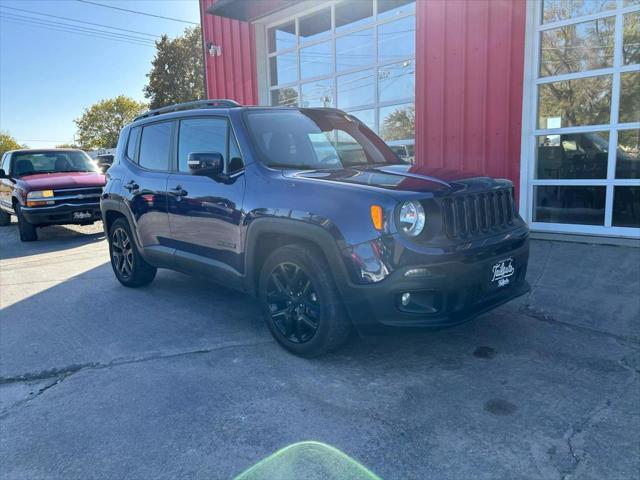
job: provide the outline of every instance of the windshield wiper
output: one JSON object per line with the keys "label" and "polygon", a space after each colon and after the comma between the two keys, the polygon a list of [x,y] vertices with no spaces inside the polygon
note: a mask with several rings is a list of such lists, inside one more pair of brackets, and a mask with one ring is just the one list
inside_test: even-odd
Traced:
{"label": "windshield wiper", "polygon": [[278,168],[298,170],[311,170],[320,169],[323,167],[319,166],[314,166],[310,165],[302,164],[293,165],[289,164],[269,163],[268,166],[272,168]]}

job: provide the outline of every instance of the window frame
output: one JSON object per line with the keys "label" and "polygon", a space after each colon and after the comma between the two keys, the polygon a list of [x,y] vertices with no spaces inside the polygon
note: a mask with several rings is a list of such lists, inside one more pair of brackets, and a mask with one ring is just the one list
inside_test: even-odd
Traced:
{"label": "window frame", "polygon": [[[525,49],[525,62],[521,142],[520,195],[519,209],[521,215],[527,222],[532,230],[553,233],[565,233],[636,238],[640,237],[640,228],[630,227],[618,227],[612,225],[615,186],[640,186],[640,179],[615,179],[618,130],[640,129],[640,122],[619,123],[619,118],[621,74],[640,71],[640,64],[624,65],[622,57],[624,15],[640,11],[640,5],[624,6],[623,0],[617,0],[616,8],[592,14],[579,16],[554,22],[543,23],[543,1],[527,2]],[[613,67],[609,67],[551,76],[540,76],[540,53],[542,32],[549,30],[613,16],[615,20]],[[610,122],[604,124],[555,128],[538,128],[538,89],[540,85],[566,80],[573,80],[599,76],[608,75],[612,77]],[[606,179],[536,179],[537,136],[597,132],[605,131],[609,133],[609,140]],[[535,208],[534,191],[536,186],[606,186],[604,224],[596,226],[592,225],[536,222],[532,221]]]}
{"label": "window frame", "polygon": [[[380,129],[380,108],[411,103],[415,106],[415,86],[413,95],[381,102],[379,92],[379,72],[381,68],[408,61],[412,62],[415,76],[416,51],[410,56],[404,56],[381,62],[378,57],[378,31],[381,26],[410,17],[417,18],[414,10],[393,16],[378,18],[378,0],[373,0],[373,14],[370,21],[360,25],[336,31],[336,6],[346,0],[332,0],[313,6],[313,8],[293,9],[293,13],[285,16],[275,15],[266,19],[260,25],[263,30],[258,36],[258,42],[263,44],[263,50],[258,45],[258,52],[264,52],[260,61],[264,61],[263,73],[264,97],[264,104],[271,106],[275,106],[272,101],[272,92],[284,88],[292,87],[298,90],[298,100],[295,106],[302,107],[302,85],[322,80],[332,80],[333,97],[331,106],[338,108],[338,77],[373,69],[374,95],[373,102],[343,109],[346,112],[357,116],[359,111],[374,110],[374,121],[372,130],[379,135]],[[374,62],[350,68],[338,72],[336,58],[336,41],[340,38],[373,28],[373,54]],[[331,42],[332,59],[332,73],[301,79],[300,49],[312,46],[326,42]],[[310,16],[327,8],[331,9],[331,29],[328,35],[312,41],[301,41],[300,34],[300,18]],[[292,53],[296,55],[297,81],[272,85],[270,64],[271,59],[279,55]],[[269,29],[287,23],[293,21],[295,26],[296,43],[294,47],[268,52]]]}

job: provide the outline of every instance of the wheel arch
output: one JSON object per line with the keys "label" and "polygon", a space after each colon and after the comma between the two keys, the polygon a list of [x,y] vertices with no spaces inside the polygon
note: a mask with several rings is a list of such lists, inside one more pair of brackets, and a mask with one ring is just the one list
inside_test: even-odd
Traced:
{"label": "wheel arch", "polygon": [[342,296],[344,282],[349,278],[336,241],[329,232],[319,226],[296,220],[265,218],[254,220],[249,226],[246,233],[245,268],[245,289],[252,295],[257,295],[260,272],[265,261],[272,251],[282,246],[295,243],[306,245],[318,252],[328,264],[333,278]]}
{"label": "wheel arch", "polygon": [[103,198],[101,201],[101,208],[104,230],[108,238],[110,227],[117,218],[125,218],[129,224],[134,240],[138,249],[144,257],[144,250],[137,231],[137,225],[129,209],[119,201],[109,198]]}

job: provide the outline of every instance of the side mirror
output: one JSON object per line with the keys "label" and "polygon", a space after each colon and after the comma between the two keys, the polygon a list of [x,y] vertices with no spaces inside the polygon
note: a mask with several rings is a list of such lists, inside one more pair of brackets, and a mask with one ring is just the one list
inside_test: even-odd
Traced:
{"label": "side mirror", "polygon": [[0,169],[0,179],[7,179],[13,183],[16,183],[16,181],[10,176],[6,173],[4,169]]}
{"label": "side mirror", "polygon": [[194,152],[189,153],[187,161],[190,172],[194,175],[211,177],[215,179],[224,173],[224,162],[223,155],[218,152]]}

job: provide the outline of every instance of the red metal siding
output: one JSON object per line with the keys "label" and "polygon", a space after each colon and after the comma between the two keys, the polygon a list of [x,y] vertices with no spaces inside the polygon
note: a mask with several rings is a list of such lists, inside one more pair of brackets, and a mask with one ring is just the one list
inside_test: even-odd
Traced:
{"label": "red metal siding", "polygon": [[249,23],[211,15],[206,13],[207,8],[216,0],[200,0],[201,13],[205,44],[209,42],[222,47],[222,55],[216,57],[205,53],[205,64],[207,80],[207,98],[226,98],[235,100],[245,105],[254,105],[258,104],[256,60],[255,28]]}
{"label": "red metal siding", "polygon": [[481,172],[494,176],[508,178],[518,185],[519,176],[522,92],[524,62],[525,0],[431,0],[417,2],[416,115],[416,158],[421,164]]}
{"label": "red metal siding", "polygon": [[[416,115],[416,157],[418,162],[431,166],[475,171],[511,179],[518,186],[520,149],[525,17],[525,0],[417,0]],[[256,61],[255,28],[247,23],[206,14],[206,9],[216,0],[201,0],[205,41],[222,46],[222,57],[205,56],[209,98],[232,98],[244,104],[258,104]]]}

